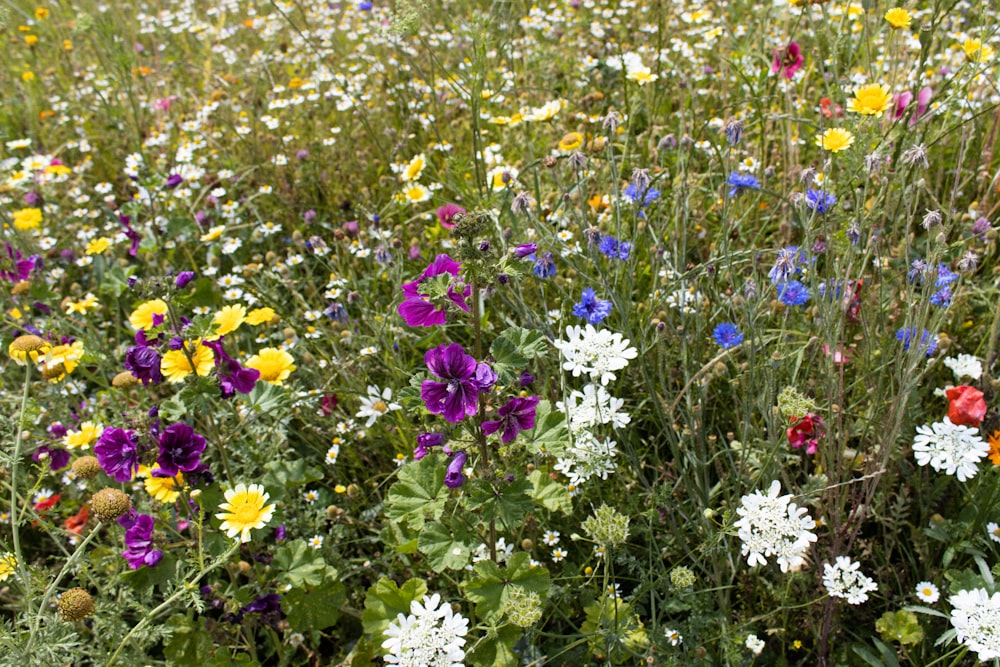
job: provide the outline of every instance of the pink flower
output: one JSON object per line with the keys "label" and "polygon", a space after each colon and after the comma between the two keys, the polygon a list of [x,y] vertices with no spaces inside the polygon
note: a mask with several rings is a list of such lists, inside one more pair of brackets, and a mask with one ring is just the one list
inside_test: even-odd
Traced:
{"label": "pink flower", "polygon": [[815,454],[818,448],[818,440],[823,434],[824,430],[822,418],[817,415],[811,413],[801,418],[791,418],[797,420],[787,429],[786,434],[790,445],[794,448],[799,448],[805,445],[807,454]]}
{"label": "pink flower", "polygon": [[442,227],[450,229],[454,227],[456,223],[455,218],[459,215],[467,213],[465,209],[453,203],[447,203],[437,209],[436,214]]}
{"label": "pink flower", "polygon": [[802,67],[804,61],[800,47],[796,42],[790,41],[788,45],[785,49],[777,49],[773,51],[772,71],[777,74],[783,70],[784,76],[788,79],[792,79],[797,71]]}
{"label": "pink flower", "polygon": [[[408,326],[432,326],[444,324],[446,320],[446,305],[438,307],[432,300],[430,295],[419,291],[423,282],[440,274],[449,274],[454,277],[458,276],[461,265],[446,254],[441,254],[426,268],[418,280],[403,284],[404,301],[398,306],[398,311]],[[455,291],[454,280],[446,292],[449,300],[467,313],[470,309],[465,299],[471,295],[471,286],[465,285],[461,293]]]}

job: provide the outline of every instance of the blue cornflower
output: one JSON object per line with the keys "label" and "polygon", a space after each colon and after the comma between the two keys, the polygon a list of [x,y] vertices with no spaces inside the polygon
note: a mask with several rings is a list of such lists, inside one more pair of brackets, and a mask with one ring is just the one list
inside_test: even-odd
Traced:
{"label": "blue cornflower", "polygon": [[574,305],[572,311],[574,315],[584,318],[592,325],[600,324],[611,312],[613,306],[611,302],[607,300],[602,300],[597,298],[593,289],[588,287],[583,289],[580,302]]}
{"label": "blue cornflower", "polygon": [[637,187],[634,183],[630,183],[623,191],[623,195],[632,203],[639,203],[644,207],[660,198],[660,191],[654,188],[648,188],[640,194]]}
{"label": "blue cornflower", "polygon": [[912,283],[922,279],[924,275],[928,272],[929,268],[925,261],[921,259],[916,259],[911,263],[911,267],[907,274],[909,282]]}
{"label": "blue cornflower", "polygon": [[358,10],[365,12],[371,11],[373,7],[373,2],[366,0],[358,3]]}
{"label": "blue cornflower", "polygon": [[757,178],[750,174],[745,174],[738,172],[732,172],[727,180],[727,184],[731,186],[728,195],[730,197],[734,197],[742,193],[747,190],[756,190],[761,188],[761,184]]}
{"label": "blue cornflower", "polygon": [[951,288],[946,286],[942,288],[930,297],[930,304],[940,307],[946,308],[951,305],[952,295]]}
{"label": "blue cornflower", "polygon": [[[920,348],[925,351],[927,356],[931,356],[937,348],[938,342],[937,336],[932,334],[928,330],[924,329],[920,339]],[[898,330],[895,337],[902,342],[904,350],[908,350],[912,342],[917,336],[917,327],[911,327]]]}
{"label": "blue cornflower", "polygon": [[606,235],[601,235],[597,242],[598,250],[607,257],[614,259],[627,260],[631,254],[632,242],[620,241],[614,237]]}
{"label": "blue cornflower", "polygon": [[629,258],[632,246],[631,242],[621,241],[619,245],[618,252],[618,259],[625,261]]}
{"label": "blue cornflower", "polygon": [[835,205],[837,201],[836,196],[830,193],[819,190],[808,189],[805,196],[806,207],[814,211],[819,214],[824,214],[831,210]]}
{"label": "blue cornflower", "polygon": [[533,274],[539,278],[550,278],[555,276],[556,272],[556,265],[551,252],[546,250],[541,256],[536,258],[533,269]]}
{"label": "blue cornflower", "polygon": [[779,299],[788,306],[801,306],[808,302],[810,298],[810,294],[809,290],[804,284],[797,280],[793,280],[785,283],[779,287]]}
{"label": "blue cornflower", "polygon": [[728,322],[717,324],[713,332],[713,337],[716,343],[723,349],[729,349],[738,345],[743,341],[744,335],[738,329],[735,324]]}
{"label": "blue cornflower", "polygon": [[779,250],[773,266],[768,275],[773,284],[777,285],[781,283],[787,282],[790,277],[798,272],[797,263],[805,259],[804,252],[800,253],[798,246],[792,246]]}
{"label": "blue cornflower", "polygon": [[938,267],[937,277],[935,287],[939,288],[947,286],[953,283],[959,278],[959,274],[950,270],[946,264],[939,264]]}

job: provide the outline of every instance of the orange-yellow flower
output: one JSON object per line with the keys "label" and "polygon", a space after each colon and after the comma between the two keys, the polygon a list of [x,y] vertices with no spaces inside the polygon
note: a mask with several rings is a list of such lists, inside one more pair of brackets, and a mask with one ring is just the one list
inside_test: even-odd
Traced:
{"label": "orange-yellow flower", "polygon": [[261,349],[258,353],[249,358],[245,364],[246,367],[253,368],[260,372],[260,379],[274,385],[281,385],[296,368],[293,357],[285,350],[274,347]]}
{"label": "orange-yellow flower", "polygon": [[871,83],[860,87],[856,89],[854,98],[848,100],[848,111],[880,117],[892,102],[892,96],[889,90],[881,84]]}

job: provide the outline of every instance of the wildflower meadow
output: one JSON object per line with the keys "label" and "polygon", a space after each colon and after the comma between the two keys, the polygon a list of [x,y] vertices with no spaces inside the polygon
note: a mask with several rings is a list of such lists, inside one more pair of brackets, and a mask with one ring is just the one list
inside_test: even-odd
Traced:
{"label": "wildflower meadow", "polygon": [[1000,665],[1000,127],[1000,5],[962,0],[772,0],[692,3],[679,0],[80,0],[0,1],[0,314],[0,666],[326,666],[929,666]]}

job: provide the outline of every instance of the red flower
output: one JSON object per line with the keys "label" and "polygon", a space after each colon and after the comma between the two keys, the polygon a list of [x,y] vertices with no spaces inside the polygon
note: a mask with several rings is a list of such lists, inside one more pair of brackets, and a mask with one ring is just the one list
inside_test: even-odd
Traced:
{"label": "red flower", "polygon": [[805,445],[807,454],[815,454],[818,448],[818,439],[822,436],[824,429],[822,419],[817,415],[811,413],[801,418],[792,417],[795,422],[787,429],[786,434],[790,445],[794,448],[799,448]]}
{"label": "red flower", "polygon": [[63,526],[68,531],[80,535],[88,520],[89,512],[89,505],[84,505],[76,515],[67,518],[64,522]]}
{"label": "red flower", "polygon": [[964,385],[947,389],[946,395],[950,402],[948,417],[954,424],[978,427],[985,417],[987,409],[982,392],[970,386]]}
{"label": "red flower", "polygon": [[34,504],[33,507],[36,511],[43,511],[51,509],[61,498],[61,494],[56,494],[47,498],[40,502]]}
{"label": "red flower", "polygon": [[840,105],[833,103],[829,97],[823,97],[820,101],[821,112],[826,118],[841,117],[843,116],[843,111]]}

